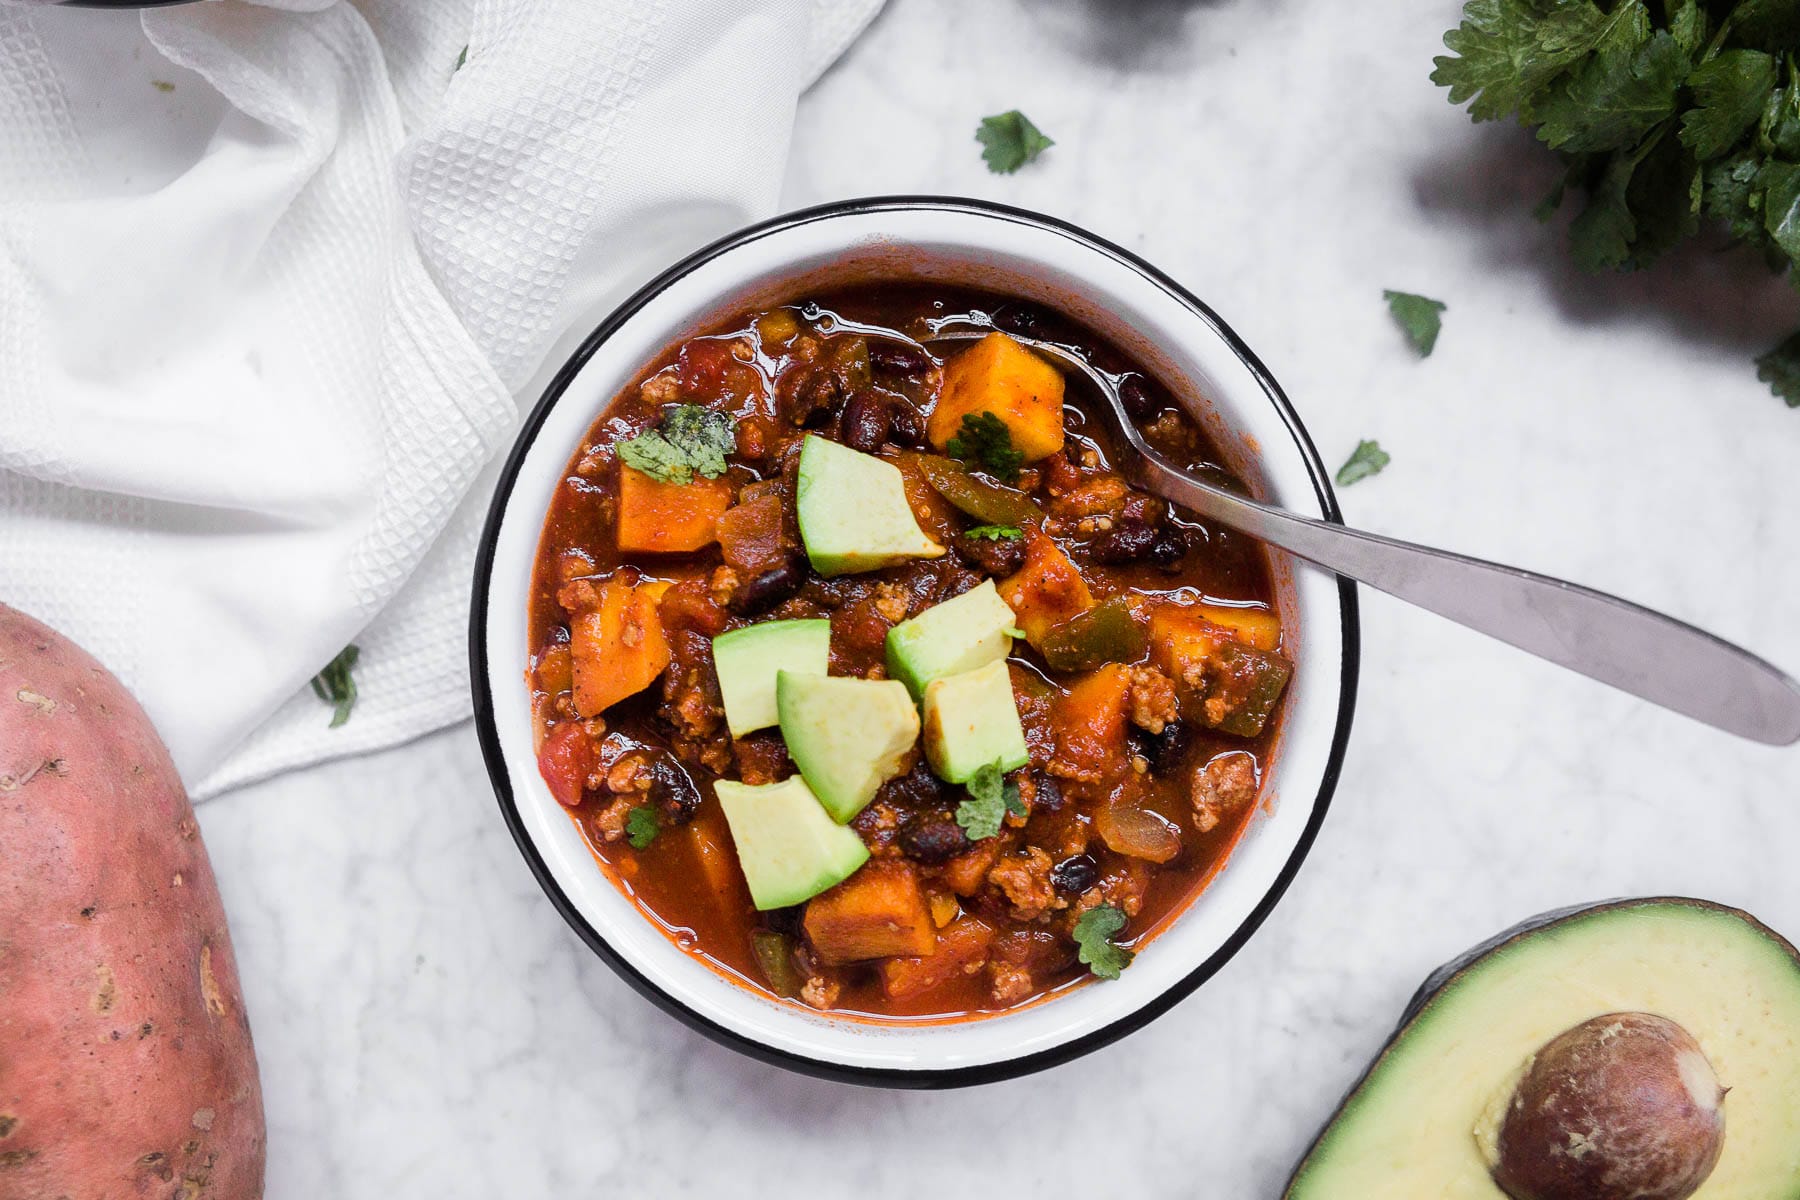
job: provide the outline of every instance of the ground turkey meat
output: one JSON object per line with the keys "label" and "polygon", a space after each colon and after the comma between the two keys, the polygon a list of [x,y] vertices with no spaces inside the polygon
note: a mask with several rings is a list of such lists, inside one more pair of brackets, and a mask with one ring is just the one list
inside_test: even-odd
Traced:
{"label": "ground turkey meat", "polygon": [[1179,718],[1177,695],[1173,681],[1159,670],[1148,666],[1130,667],[1129,699],[1129,716],[1134,724],[1152,734],[1160,734],[1166,726]]}
{"label": "ground turkey meat", "polygon": [[1030,922],[1053,908],[1063,907],[1066,902],[1059,897],[1049,878],[1054,862],[1049,854],[1039,847],[1031,846],[1023,854],[1003,857],[989,871],[987,880],[1005,895],[1011,906],[1010,915],[1017,920]]}
{"label": "ground turkey meat", "polygon": [[626,821],[630,813],[640,802],[635,796],[621,796],[592,817],[592,826],[595,836],[608,843],[617,842],[625,836]]}
{"label": "ground turkey meat", "polygon": [[801,1000],[811,1007],[820,1010],[828,1010],[836,1004],[841,992],[841,984],[823,975],[815,975],[808,978],[801,991]]}
{"label": "ground turkey meat", "polygon": [[1223,818],[1240,810],[1255,799],[1258,789],[1256,762],[1251,754],[1233,750],[1215,757],[1195,771],[1192,800],[1196,816],[1196,828],[1203,834],[1218,826]]}
{"label": "ground turkey meat", "polygon": [[995,1006],[1006,1006],[1018,1003],[1029,997],[1035,989],[1031,972],[1023,966],[1001,962],[994,962],[989,965],[991,983],[990,987],[991,1001]]}

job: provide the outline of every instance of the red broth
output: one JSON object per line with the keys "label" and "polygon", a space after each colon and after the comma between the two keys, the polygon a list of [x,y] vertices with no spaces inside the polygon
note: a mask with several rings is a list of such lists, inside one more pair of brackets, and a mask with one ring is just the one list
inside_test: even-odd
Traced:
{"label": "red broth", "polygon": [[[974,292],[910,285],[848,289],[741,316],[667,350],[598,417],[573,455],[547,515],[535,565],[530,616],[532,688],[542,770],[609,874],[677,943],[750,988],[836,1013],[881,1018],[946,1018],[1008,1010],[1090,976],[1075,934],[1084,913],[1103,908],[1122,925],[1110,940],[1127,947],[1183,906],[1217,870],[1254,808],[1277,729],[1288,670],[1267,559],[1260,545],[1132,488],[1108,468],[1117,451],[1079,382],[1066,388],[1061,450],[1025,464],[1008,499],[990,470],[944,457],[931,420],[948,374],[970,379],[974,367],[949,365],[964,346],[940,342],[933,352],[875,330],[921,338],[950,321],[1064,343],[1119,378],[1138,427],[1171,460],[1228,479],[1216,446],[1149,376],[1093,332],[1045,308]],[[990,578],[1040,636],[1015,642],[1008,668],[1031,763],[1006,777],[1018,798],[996,836],[973,840],[956,815],[971,793],[937,778],[919,752],[851,823],[872,857],[842,885],[800,906],[759,912],[752,904],[713,782],[771,783],[795,773],[778,728],[729,737],[709,649],[713,635],[770,619],[828,618],[831,674],[882,679],[887,629]],[[809,567],[794,524],[795,460],[806,436],[829,438],[897,464],[918,526],[950,552],[869,572],[823,577]],[[716,478],[657,488],[626,481],[618,446],[658,424],[676,403],[733,418],[736,447]],[[996,532],[951,501],[1018,512],[1017,492],[1042,510]],[[1071,624],[1056,604],[1072,571],[1093,605]]]}

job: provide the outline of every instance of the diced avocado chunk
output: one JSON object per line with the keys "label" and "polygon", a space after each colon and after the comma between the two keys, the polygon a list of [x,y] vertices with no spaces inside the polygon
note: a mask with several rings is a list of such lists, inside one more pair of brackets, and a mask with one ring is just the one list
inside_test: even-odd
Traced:
{"label": "diced avocado chunk", "polygon": [[927,684],[941,677],[970,670],[1009,655],[1016,620],[1013,611],[999,595],[993,580],[988,580],[969,591],[930,608],[890,629],[886,638],[886,662],[890,677],[902,681],[915,698],[922,699]]}
{"label": "diced avocado chunk", "polygon": [[714,637],[713,654],[729,731],[734,739],[777,724],[776,674],[783,669],[802,674],[824,675],[828,673],[830,622],[824,619],[766,621]]}
{"label": "diced avocado chunk", "polygon": [[926,687],[924,697],[924,747],[932,769],[940,778],[953,783],[967,782],[982,766],[997,762],[1002,773],[1027,765],[1029,756],[1012,691],[1007,663],[1001,659],[976,669],[936,679]]}
{"label": "diced avocado chunk", "polygon": [[834,822],[804,781],[798,775],[777,783],[755,786],[720,780],[714,786],[729,827],[741,867],[757,910],[784,908],[807,900],[849,877],[869,858],[869,851],[855,831]]}
{"label": "diced avocado chunk", "polygon": [[919,715],[903,684],[890,680],[871,680],[804,674],[781,670],[777,677],[777,701],[780,727],[791,757],[822,805],[838,823],[847,823],[868,804],[882,783],[900,773],[920,731]]}
{"label": "diced avocado chunk", "polygon": [[905,495],[903,476],[895,465],[817,436],[806,437],[798,466],[796,508],[800,533],[813,569],[826,576],[873,570],[911,559],[940,557],[946,550],[921,530]]}

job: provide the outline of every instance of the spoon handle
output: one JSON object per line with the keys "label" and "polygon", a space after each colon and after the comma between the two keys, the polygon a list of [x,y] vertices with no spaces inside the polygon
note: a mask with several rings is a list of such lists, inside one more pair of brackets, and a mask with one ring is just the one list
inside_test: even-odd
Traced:
{"label": "spoon handle", "polygon": [[1144,464],[1144,482],[1165,498],[1341,575],[1392,595],[1557,664],[1723,730],[1766,744],[1784,745],[1800,741],[1800,686],[1770,663],[1705,631],[1612,595],[1539,574],[1293,515],[1219,490],[1153,460]]}

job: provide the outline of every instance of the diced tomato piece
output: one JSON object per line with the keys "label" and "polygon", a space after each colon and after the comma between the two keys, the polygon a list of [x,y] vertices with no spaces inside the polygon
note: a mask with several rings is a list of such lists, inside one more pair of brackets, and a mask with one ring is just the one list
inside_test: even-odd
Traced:
{"label": "diced tomato piece", "polygon": [[556,726],[544,741],[538,760],[540,772],[554,798],[565,807],[574,808],[580,805],[586,780],[597,764],[597,753],[593,740],[578,722],[566,722]]}

